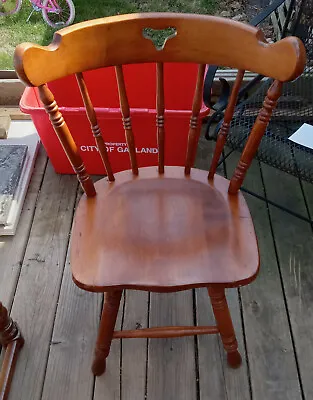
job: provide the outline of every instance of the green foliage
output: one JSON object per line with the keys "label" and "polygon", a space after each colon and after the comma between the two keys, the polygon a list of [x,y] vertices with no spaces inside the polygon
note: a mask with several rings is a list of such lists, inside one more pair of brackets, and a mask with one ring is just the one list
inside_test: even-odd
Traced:
{"label": "green foliage", "polygon": [[161,30],[155,30],[151,28],[145,28],[143,34],[143,36],[147,39],[151,40],[154,44],[157,50],[162,50],[167,40],[176,36],[176,29],[174,28],[170,28],[169,26],[169,28]]}
{"label": "green foliage", "polygon": [[[169,11],[174,12],[186,12],[193,13],[212,14],[217,6],[217,0],[157,0],[159,1],[147,0],[143,1],[137,0],[74,0],[76,11],[76,17],[75,22],[79,22],[90,19],[119,14],[138,12],[160,11],[165,12]],[[50,43],[54,31],[44,22],[40,12],[34,13],[27,24],[26,20],[32,9],[30,3],[24,0],[21,11],[16,15],[5,17],[0,17],[0,69],[13,69],[13,54],[15,46],[22,42],[32,42],[44,45]]]}

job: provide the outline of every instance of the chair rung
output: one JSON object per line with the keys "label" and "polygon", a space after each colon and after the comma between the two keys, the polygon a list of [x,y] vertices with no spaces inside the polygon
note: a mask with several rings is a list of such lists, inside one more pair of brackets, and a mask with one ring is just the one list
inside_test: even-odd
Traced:
{"label": "chair rung", "polygon": [[116,339],[125,338],[157,338],[178,337],[198,335],[209,334],[216,334],[219,332],[217,326],[177,326],[173,327],[169,326],[167,327],[161,327],[149,328],[134,330],[115,331],[112,337]]}

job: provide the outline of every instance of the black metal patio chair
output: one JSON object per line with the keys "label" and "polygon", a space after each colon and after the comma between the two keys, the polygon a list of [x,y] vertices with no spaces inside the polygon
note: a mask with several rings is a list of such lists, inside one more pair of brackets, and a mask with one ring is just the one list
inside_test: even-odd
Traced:
{"label": "black metal patio chair", "polygon": [[[313,150],[295,143],[289,140],[289,136],[299,128],[304,122],[313,123],[313,6],[312,0],[278,0],[270,4],[262,13],[257,15],[251,22],[252,25],[258,25],[270,19],[275,31],[276,39],[290,35],[296,35],[304,42],[307,52],[307,63],[303,75],[295,81],[286,84],[283,93],[260,145],[257,157],[264,162],[309,182],[313,182]],[[258,74],[254,79],[241,88],[234,117],[227,138],[227,143],[231,150],[224,158],[228,156],[233,150],[243,148],[254,120],[256,113],[269,86],[272,81]],[[204,91],[204,102],[215,111],[207,121],[206,134],[206,139],[216,139],[223,117],[224,111],[227,105],[230,86],[226,79],[221,79],[221,95],[216,103],[212,105],[211,92],[217,66],[210,66],[206,77]],[[220,121],[213,130],[212,123]],[[281,15],[285,16],[282,22]]]}

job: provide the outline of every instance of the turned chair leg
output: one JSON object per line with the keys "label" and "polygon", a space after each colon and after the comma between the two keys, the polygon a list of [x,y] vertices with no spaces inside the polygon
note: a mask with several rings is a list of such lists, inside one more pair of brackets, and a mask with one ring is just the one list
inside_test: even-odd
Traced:
{"label": "turned chair leg", "polygon": [[16,362],[19,351],[24,344],[24,340],[22,336],[16,323],[9,317],[7,309],[0,303],[0,345],[3,346],[5,352],[2,366],[0,370],[0,400],[7,400],[11,383]]}
{"label": "turned chair leg", "polygon": [[109,355],[111,343],[112,339],[119,307],[122,294],[122,291],[113,291],[105,293],[105,302],[103,307],[102,314],[98,336],[95,349],[94,360],[92,366],[92,371],[94,375],[98,376],[102,375],[105,371],[106,367],[106,359]]}
{"label": "turned chair leg", "polygon": [[227,353],[227,358],[229,366],[233,368],[236,368],[240,366],[242,361],[240,353],[238,351],[238,345],[235,334],[230,313],[225,295],[225,289],[219,287],[213,286],[208,288],[209,295],[211,300],[213,310],[218,328],[220,333],[224,348]]}

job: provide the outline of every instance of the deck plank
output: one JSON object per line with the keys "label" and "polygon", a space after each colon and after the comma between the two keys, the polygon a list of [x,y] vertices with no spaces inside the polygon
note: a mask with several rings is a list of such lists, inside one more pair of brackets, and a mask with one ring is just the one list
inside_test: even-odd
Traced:
{"label": "deck plank", "polygon": [[[219,337],[214,335],[201,335],[197,337],[198,345],[199,371],[199,383],[200,399],[233,400],[242,400],[251,399],[250,390],[242,327],[242,321],[238,293],[237,289],[231,289],[226,292],[230,310],[241,354],[243,359],[243,364],[241,368],[235,370],[228,367],[224,350]],[[198,325],[214,325],[215,321],[207,290],[202,288],[196,290],[196,305],[197,321]],[[210,159],[215,147],[215,142],[207,141],[202,137],[200,140],[197,154],[196,167],[203,169],[208,169]],[[217,168],[217,173],[224,176],[224,171],[223,164]],[[226,153],[231,149],[226,148]],[[232,173],[232,171],[227,172]]]}
{"label": "deck plank", "polygon": [[243,304],[246,338],[250,365],[253,399],[300,400],[301,396],[294,352],[292,344],[288,321],[279,274],[266,206],[264,202],[247,195],[248,203],[254,222],[259,243],[261,258],[261,267],[259,275],[255,282],[241,289]]}
{"label": "deck plank", "polygon": [[[107,400],[120,399],[120,340],[113,342],[107,365],[107,371],[105,375],[97,379],[96,390],[95,386],[95,379],[91,371],[91,364],[100,321],[103,294],[89,293],[79,288],[73,283],[70,268],[69,255],[68,251],[56,316],[44,385],[42,399],[48,400],[62,397],[62,393],[67,393],[67,399],[86,400],[96,398],[102,399],[104,395]],[[123,296],[116,324],[116,329],[120,329],[124,298]],[[83,192],[80,188],[76,201],[76,206]],[[94,176],[94,181],[98,180],[100,176]]]}
{"label": "deck plank", "polygon": [[[145,400],[146,373],[147,351],[147,339],[124,339],[122,342],[122,373],[121,398],[124,400]],[[123,324],[123,329],[128,330],[146,328],[148,320],[148,303],[149,293],[140,291],[128,290],[126,293],[126,297]]]}
{"label": "deck plank", "polygon": [[[196,387],[195,346],[195,342],[193,337],[184,337],[182,338],[150,339],[148,343],[148,365],[147,400],[158,400],[162,399],[171,400],[197,400]],[[156,326],[181,325],[193,325],[193,305],[192,290],[175,293],[151,293],[150,304],[149,324],[151,327]]]}
{"label": "deck plank", "polygon": [[[103,298],[103,294],[89,293],[77,287],[72,280],[70,260],[70,244],[69,244],[59,298],[51,343],[43,389],[42,399],[46,400],[60,398],[66,392],[68,400],[92,399],[93,395],[95,378],[91,372],[91,365],[94,347],[96,341]],[[75,210],[83,192],[80,186],[76,197]],[[94,177],[96,181],[99,177]]]}
{"label": "deck plank", "polygon": [[[200,399],[208,399],[213,398],[217,400],[227,399],[227,390],[223,373],[222,350],[219,339],[217,335],[202,335],[197,337],[199,374],[199,383]],[[198,325],[216,325],[207,290],[206,288],[196,289],[196,303],[197,321]]]}
{"label": "deck plank", "polygon": [[56,308],[65,261],[69,234],[72,220],[73,210],[77,187],[77,179],[73,176],[60,176],[55,173],[50,163],[48,164],[39,197],[19,280],[12,309],[12,315],[19,323],[24,335],[26,343],[19,358],[11,390],[11,399],[40,400]]}
{"label": "deck plank", "polygon": [[[232,318],[241,355],[242,355],[243,363],[241,367],[237,369],[228,368],[226,354],[220,339],[217,335],[204,335],[198,336],[199,375],[200,399],[229,400],[246,400],[251,399],[244,342],[242,328],[242,322],[237,289],[229,289],[227,292],[227,299]],[[202,288],[196,290],[197,310],[197,319],[198,325],[215,325],[215,321],[207,290]]]}
{"label": "deck plank", "polygon": [[1,236],[0,257],[0,288],[1,300],[6,306],[10,310],[12,304],[15,291],[28,240],[31,227],[33,222],[33,218],[37,202],[38,192],[42,183],[47,161],[47,156],[41,145],[37,158],[34,170],[27,193],[18,225],[17,230],[14,236]]}
{"label": "deck plank", "polygon": [[[267,196],[269,200],[281,205],[288,209],[292,210],[303,216],[307,217],[307,212],[300,187],[298,179],[291,175],[263,163],[261,164],[262,172],[267,193]],[[295,204],[298,206],[295,209]]]}
{"label": "deck plank", "polygon": [[43,390],[42,399],[49,400],[62,399],[65,392],[67,400],[90,400],[93,398],[94,382],[94,377],[91,371],[91,362],[99,324],[99,317],[101,310],[102,298],[102,294],[90,293],[82,290],[75,285],[72,280],[68,251],[56,316],[48,361]]}
{"label": "deck plank", "polygon": [[[301,400],[301,393],[297,373],[296,362],[288,322],[288,317],[284,299],[269,220],[266,203],[250,195],[245,194],[254,223],[259,244],[261,260],[260,273],[254,282],[240,289],[241,293],[248,356],[251,378],[252,394],[253,400],[284,400]],[[262,189],[262,182],[258,162],[254,161],[244,183],[245,187],[250,190]],[[238,153],[234,153],[226,163],[230,166],[238,161]]]}
{"label": "deck plank", "polygon": [[[313,383],[312,379],[313,359],[313,305],[312,301],[313,285],[312,267],[313,253],[313,240],[312,229],[310,224],[285,212],[280,210],[276,207],[270,206],[270,211],[280,267],[285,289],[286,297],[290,318],[304,394],[306,399],[313,399]],[[305,207],[304,201],[299,183],[297,179],[280,171],[276,171],[271,180],[266,180],[265,184],[268,197],[273,198],[278,191],[280,194],[280,204],[288,207],[300,214],[304,213]],[[266,166],[262,166],[262,170],[270,168]],[[307,188],[308,191],[312,189]]]}

